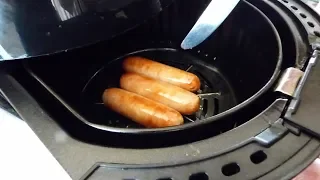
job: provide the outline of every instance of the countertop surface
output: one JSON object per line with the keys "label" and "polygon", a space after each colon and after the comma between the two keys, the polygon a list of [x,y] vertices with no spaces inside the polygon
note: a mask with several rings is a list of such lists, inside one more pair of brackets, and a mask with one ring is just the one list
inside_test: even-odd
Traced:
{"label": "countertop surface", "polygon": [[33,180],[72,180],[69,176],[60,165],[45,146],[36,135],[29,127],[25,122],[14,115],[0,108],[0,143],[1,141],[0,150],[0,159],[1,179],[8,180],[16,180],[20,179]]}

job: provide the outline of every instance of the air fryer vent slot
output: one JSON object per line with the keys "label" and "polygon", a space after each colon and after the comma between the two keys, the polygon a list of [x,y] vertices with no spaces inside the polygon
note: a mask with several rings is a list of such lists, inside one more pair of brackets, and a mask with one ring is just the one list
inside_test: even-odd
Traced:
{"label": "air fryer vent slot", "polygon": [[307,18],[307,17],[304,13],[300,13],[300,16],[303,18]]}
{"label": "air fryer vent slot", "polygon": [[318,31],[314,31],[314,34],[318,37],[320,37],[320,32]]}
{"label": "air fryer vent slot", "polygon": [[314,28],[315,26],[313,23],[308,21],[307,23],[310,27]]}
{"label": "air fryer vent slot", "polygon": [[250,156],[251,161],[255,164],[259,164],[266,160],[267,159],[267,155],[261,150],[259,151],[258,151],[254,153]]}
{"label": "air fryer vent slot", "polygon": [[207,174],[202,172],[200,173],[192,174],[189,178],[189,180],[209,180],[209,178]]}
{"label": "air fryer vent slot", "polygon": [[236,163],[229,163],[231,164],[227,164],[223,166],[221,170],[224,175],[227,176],[232,176],[240,172],[240,166]]}

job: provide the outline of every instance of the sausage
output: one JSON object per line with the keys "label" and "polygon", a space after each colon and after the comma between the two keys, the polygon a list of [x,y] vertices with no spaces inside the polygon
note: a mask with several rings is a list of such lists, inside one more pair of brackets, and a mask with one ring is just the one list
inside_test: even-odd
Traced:
{"label": "sausage", "polygon": [[175,110],[162,104],[146,98],[137,94],[118,88],[109,88],[104,91],[103,96],[103,101],[105,106],[118,113],[138,123],[150,128],[159,128],[180,125],[183,123],[183,118],[181,114]]}
{"label": "sausage", "polygon": [[198,111],[200,107],[200,100],[198,96],[193,93],[181,88],[177,86],[172,85],[168,83],[141,76],[137,74],[133,73],[126,73],[121,76],[120,81],[120,87],[126,90],[143,96],[147,98],[163,104],[176,110],[182,114],[186,115],[190,115]]}
{"label": "sausage", "polygon": [[138,73],[138,74],[154,79],[163,81],[180,87],[189,91],[194,92],[198,91],[200,88],[200,79],[195,75],[191,73],[157,62],[141,57],[129,57],[124,60],[123,65],[124,70],[128,72]]}

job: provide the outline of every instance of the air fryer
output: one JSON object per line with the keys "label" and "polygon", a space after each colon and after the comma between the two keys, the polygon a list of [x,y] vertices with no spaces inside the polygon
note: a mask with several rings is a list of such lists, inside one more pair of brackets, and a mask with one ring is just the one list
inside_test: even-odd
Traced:
{"label": "air fryer", "polygon": [[[311,63],[317,61],[319,18],[310,8],[299,1],[241,1],[219,28],[206,40],[196,48],[189,50],[181,50],[180,44],[208,4],[208,0],[196,1],[175,0],[154,16],[135,26],[97,43],[45,56],[31,58],[12,63],[4,77],[2,92],[23,119],[27,121],[62,165],[74,179],[170,179],[250,179],[263,178],[270,179],[291,178],[308,165],[320,152],[316,130],[309,130],[310,126],[318,126],[315,120],[306,116],[303,122],[297,118],[301,111],[308,112],[311,105],[317,106],[319,102],[317,96],[307,102],[303,101],[306,94],[316,94],[319,82],[317,78],[318,66]],[[142,56],[196,74],[201,80],[201,90],[197,93],[201,100],[201,110],[191,116],[184,116],[184,125],[165,128],[146,128],[110,110],[103,105],[101,97],[104,90],[111,87],[119,87],[119,79],[123,71],[121,64],[125,58],[131,56]],[[290,68],[304,73],[296,86],[287,74]],[[293,84],[294,94],[286,93],[278,90],[282,81]],[[294,103],[301,99],[298,113],[293,112]],[[67,139],[60,142],[56,138],[57,133],[62,134]],[[313,111],[313,118],[318,115]]]}

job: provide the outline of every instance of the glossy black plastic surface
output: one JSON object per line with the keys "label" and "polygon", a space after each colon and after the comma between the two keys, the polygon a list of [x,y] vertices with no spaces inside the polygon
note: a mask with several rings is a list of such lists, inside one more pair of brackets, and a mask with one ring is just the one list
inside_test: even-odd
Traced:
{"label": "glossy black plastic surface", "polygon": [[21,58],[28,58],[33,56],[46,55],[94,43],[100,41],[108,39],[131,28],[156,15],[170,4],[173,0],[0,0],[0,61],[5,60]]}

